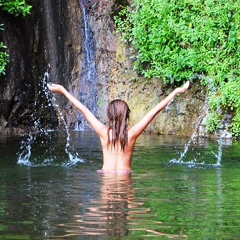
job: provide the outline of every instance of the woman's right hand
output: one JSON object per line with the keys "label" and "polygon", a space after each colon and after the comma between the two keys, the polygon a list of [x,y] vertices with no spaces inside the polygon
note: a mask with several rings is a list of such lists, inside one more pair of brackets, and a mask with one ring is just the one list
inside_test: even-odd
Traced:
{"label": "woman's right hand", "polygon": [[183,86],[175,89],[175,92],[176,90],[178,94],[183,93],[184,93],[188,90],[190,83],[188,80]]}

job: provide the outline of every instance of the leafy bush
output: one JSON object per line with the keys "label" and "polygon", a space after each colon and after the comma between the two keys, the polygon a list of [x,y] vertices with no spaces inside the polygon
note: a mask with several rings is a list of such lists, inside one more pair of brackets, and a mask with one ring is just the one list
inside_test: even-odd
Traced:
{"label": "leafy bush", "polygon": [[31,8],[31,6],[27,4],[24,0],[14,0],[16,1],[8,0],[0,0],[0,7],[2,7],[2,9],[16,16],[23,15],[21,16],[25,16],[29,14],[30,14]]}
{"label": "leafy bush", "polygon": [[[5,70],[8,60],[9,55],[5,52],[6,47],[7,48],[2,41],[1,43],[0,41],[0,75],[3,74],[5,74]],[[4,30],[3,28],[3,24],[0,24],[0,30]]]}
{"label": "leafy bush", "polygon": [[231,125],[232,129],[232,133],[235,137],[240,138],[240,130],[239,132],[240,126],[240,110],[239,110],[236,112],[236,116],[235,114],[233,121]]}
{"label": "leafy bush", "polygon": [[215,93],[212,92],[212,94],[210,98],[209,104],[212,111],[208,119],[208,130],[213,131],[220,127],[221,125],[221,120],[223,116],[223,114],[221,113],[230,112],[233,114],[233,120],[231,124],[233,137],[234,136],[238,138],[240,137],[240,97],[239,99],[240,93],[240,78],[234,79],[236,80],[229,79],[228,82],[222,82],[220,88],[219,86],[218,91],[219,92]]}
{"label": "leafy bush", "polygon": [[[25,3],[27,2],[19,0],[14,1],[8,0],[0,0],[0,7],[4,10],[16,16],[16,17],[20,15],[25,16],[28,14],[30,14],[31,8],[31,6]],[[0,42],[0,76],[3,74],[5,74],[6,66],[8,62],[9,55],[6,51],[7,47],[3,42]],[[3,24],[0,24],[0,30],[4,30],[3,28]]]}
{"label": "leafy bush", "polygon": [[1,41],[0,43],[0,75],[3,74],[5,74],[5,69],[8,61],[9,55],[9,54],[4,51],[2,51],[3,48],[3,50],[7,48]]}
{"label": "leafy bush", "polygon": [[221,120],[222,120],[220,115],[215,112],[213,112],[209,114],[207,121],[207,130],[210,132],[214,132],[216,129],[220,128],[221,124]]}
{"label": "leafy bush", "polygon": [[[240,7],[239,0],[183,0],[179,1],[173,0],[134,0],[132,5],[122,10],[119,15],[115,19],[118,29],[122,34],[122,38],[133,46],[132,56],[135,61],[135,69],[145,77],[149,78],[154,77],[158,77],[162,79],[167,83],[179,82],[198,77],[204,79],[202,83],[210,85],[210,79],[212,79],[211,88],[209,89],[210,95],[210,106],[212,113],[209,119],[209,130],[214,130],[220,126],[219,122],[221,118],[220,113],[231,110],[238,112],[239,102],[239,91],[240,75],[239,71],[240,67]],[[235,135],[240,134],[240,127],[234,126],[235,119],[232,126]]]}

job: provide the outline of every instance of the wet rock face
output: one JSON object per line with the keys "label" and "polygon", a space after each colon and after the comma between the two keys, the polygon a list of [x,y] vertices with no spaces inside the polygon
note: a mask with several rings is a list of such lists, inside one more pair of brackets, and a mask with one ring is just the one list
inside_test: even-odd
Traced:
{"label": "wet rock face", "polygon": [[[24,131],[34,125],[34,121],[38,118],[41,125],[49,127],[56,127],[59,123],[57,113],[46,107],[46,98],[42,91],[43,85],[42,80],[45,72],[48,71],[52,82],[63,84],[75,97],[82,100],[85,96],[85,105],[95,101],[96,114],[101,121],[106,122],[106,110],[108,102],[119,97],[127,101],[131,109],[131,124],[136,123],[148,111],[170,92],[159,79],[146,80],[136,74],[133,70],[133,64],[129,54],[129,46],[123,44],[120,40],[120,35],[116,33],[116,28],[113,18],[122,8],[129,3],[125,0],[82,0],[88,15],[91,53],[94,60],[94,68],[96,68],[96,75],[92,81],[84,82],[88,68],[87,62],[86,37],[86,26],[83,11],[79,0],[68,1],[64,0],[51,1],[47,0],[30,0],[29,2],[33,7],[31,15],[24,18],[15,18],[3,12],[0,12],[0,21],[4,23],[6,31],[0,33],[0,40],[4,41],[11,56],[7,71],[7,75],[0,80],[0,133],[6,133],[11,130]],[[205,93],[198,84],[194,84],[192,88],[186,95],[176,98],[165,111],[161,112],[147,129],[147,131],[162,134],[190,135],[198,122],[200,115],[204,115]],[[82,120],[78,112],[63,97],[57,96],[58,100],[69,127],[73,129],[81,128]]]}
{"label": "wet rock face", "polygon": [[[160,79],[145,79],[138,75],[133,69],[133,63],[130,57],[129,51],[129,47],[121,42],[120,35],[116,33],[116,27],[113,18],[113,13],[117,13],[123,6],[129,4],[123,1],[106,1],[106,3],[95,5],[94,11],[91,11],[91,23],[96,43],[96,59],[99,79],[98,90],[98,105],[99,109],[98,113],[100,118],[106,123],[106,109],[109,101],[119,98],[124,100],[129,104],[131,111],[131,124],[138,122],[145,114],[168,94],[173,90],[164,85]],[[168,108],[158,115],[154,121],[147,127],[146,131],[161,134],[171,134],[185,136],[190,136],[201,121],[202,117],[206,115],[205,108],[205,90],[196,82],[186,94],[178,97],[170,104]]]}
{"label": "wet rock face", "polygon": [[4,23],[5,31],[0,31],[0,38],[8,47],[8,51],[10,55],[10,61],[8,65],[6,76],[1,77],[0,84],[0,131],[3,133],[23,131],[30,127],[34,127],[37,118],[41,125],[46,125],[50,127],[55,127],[57,123],[56,114],[50,114],[51,111],[46,107],[46,99],[42,90],[43,86],[42,80],[45,72],[49,70],[52,81],[66,84],[74,79],[79,79],[80,73],[79,63],[82,59],[81,52],[81,27],[82,29],[80,9],[77,1],[54,1],[33,0],[28,2],[33,6],[31,14],[24,18],[19,17],[17,18],[0,10],[0,21]]}
{"label": "wet rock face", "polygon": [[8,51],[11,56],[10,61],[8,65],[7,74],[5,77],[1,77],[0,82],[0,130],[7,128],[15,127],[27,124],[23,115],[30,115],[32,111],[31,106],[34,99],[34,88],[30,90],[30,85],[32,85],[31,79],[33,79],[32,74],[30,70],[32,66],[31,62],[28,60],[31,50],[26,46],[30,44],[29,39],[25,36],[29,36],[29,32],[25,28],[24,23],[19,18],[15,18],[5,13],[0,12],[0,20],[4,25],[5,31],[1,31],[0,40],[4,42],[8,47]]}

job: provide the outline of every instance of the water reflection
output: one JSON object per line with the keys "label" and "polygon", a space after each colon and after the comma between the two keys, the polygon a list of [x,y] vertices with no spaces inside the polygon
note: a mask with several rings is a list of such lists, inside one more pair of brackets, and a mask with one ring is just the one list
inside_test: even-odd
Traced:
{"label": "water reflection", "polygon": [[[239,189],[240,163],[239,159],[240,146],[239,142],[233,142],[232,146],[222,145],[222,166],[218,168],[190,168],[184,165],[169,165],[169,160],[182,151],[186,139],[181,139],[151,135],[143,135],[138,141],[133,160],[133,175],[102,175],[95,172],[102,164],[101,148],[97,138],[93,134],[73,132],[72,139],[75,148],[84,162],[71,166],[66,166],[64,157],[65,139],[59,134],[52,138],[52,155],[56,156],[56,160],[53,165],[41,165],[45,158],[40,148],[37,144],[32,156],[37,156],[40,163],[29,166],[18,166],[16,153],[19,149],[20,139],[0,139],[0,233],[1,239],[88,239],[140,239],[173,238],[180,239],[184,238],[193,239],[238,239],[240,222],[239,199]],[[195,156],[200,163],[203,159],[207,164],[215,163],[216,159],[212,152],[217,152],[217,143],[206,141],[189,148],[186,161],[192,160]]]}
{"label": "water reflection", "polygon": [[139,208],[141,207],[142,203],[136,202],[134,197],[135,193],[133,180],[132,179],[131,174],[100,174],[100,194],[99,198],[91,199],[85,203],[84,202],[80,203],[82,213],[78,213],[74,215],[74,223],[69,224],[67,223],[60,224],[57,226],[64,228],[67,233],[61,236],[54,236],[57,238],[71,236],[75,235],[108,236],[124,236],[128,235],[129,231],[128,223],[130,215],[135,213],[137,208],[142,214],[143,210]]}
{"label": "water reflection", "polygon": [[119,237],[126,237],[129,239],[139,236],[146,236],[150,237],[165,236],[169,238],[186,238],[187,236],[183,234],[164,233],[165,229],[169,229],[170,227],[159,221],[154,221],[156,215],[153,210],[145,206],[143,201],[139,201],[135,196],[137,190],[131,174],[104,174],[99,177],[100,191],[99,196],[88,199],[88,201],[79,203],[80,211],[73,215],[73,223],[63,223],[57,224],[57,228],[54,236],[50,237],[59,239],[81,236],[85,239],[85,236],[92,236],[92,238],[101,239],[119,239]]}
{"label": "water reflection", "polygon": [[101,196],[101,200],[100,204],[97,200],[92,200],[88,208],[89,212],[83,217],[92,220],[93,224],[95,218],[100,222],[104,232],[109,236],[124,236],[128,234],[128,228],[127,223],[130,210],[136,208],[137,203],[134,202],[134,193],[133,182],[130,174],[124,174],[120,175],[114,174],[104,174],[102,178]]}

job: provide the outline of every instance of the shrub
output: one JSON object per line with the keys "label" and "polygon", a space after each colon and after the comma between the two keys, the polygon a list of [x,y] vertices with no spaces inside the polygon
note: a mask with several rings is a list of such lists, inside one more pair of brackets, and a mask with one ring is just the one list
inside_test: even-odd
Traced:
{"label": "shrub", "polygon": [[[240,7],[239,0],[183,0],[179,1],[173,0],[134,0],[132,5],[122,10],[119,15],[115,17],[118,31],[122,33],[122,39],[127,42],[132,46],[132,57],[135,61],[134,67],[139,73],[148,78],[157,77],[163,79],[165,83],[172,83],[198,78],[203,79],[201,83],[209,85],[210,103],[210,109],[212,113],[209,118],[208,125],[209,130],[215,130],[220,126],[219,121],[224,111],[236,111],[236,116],[238,116],[238,108],[239,104],[238,97],[240,78],[239,70],[240,66]],[[232,126],[234,130],[233,135],[240,135],[240,127],[234,126],[235,119]]]}
{"label": "shrub", "polygon": [[[11,14],[15,15],[16,17],[20,15],[25,16],[28,14],[30,14],[31,6],[25,3],[27,2],[20,0],[10,1],[12,0],[0,0],[0,6],[3,10],[8,12]],[[3,74],[5,74],[5,72],[9,57],[9,55],[6,51],[7,47],[3,42],[0,42],[0,76]],[[4,30],[3,28],[3,24],[0,24],[0,30]]]}

